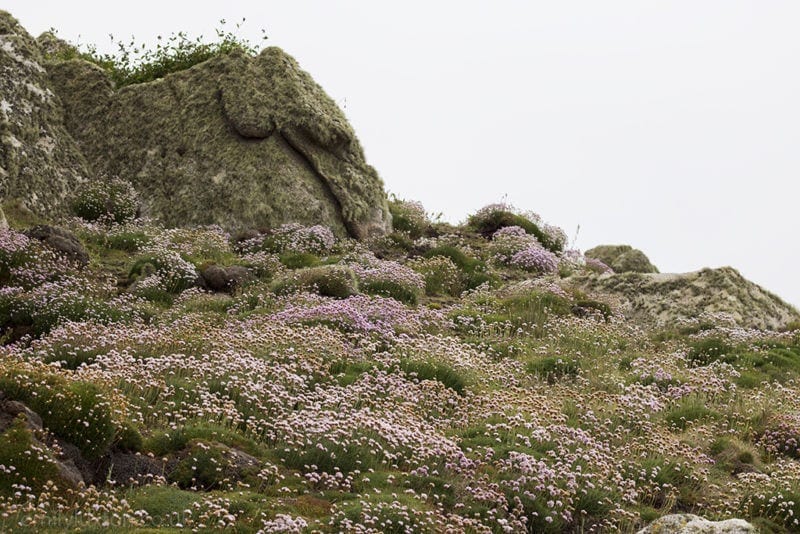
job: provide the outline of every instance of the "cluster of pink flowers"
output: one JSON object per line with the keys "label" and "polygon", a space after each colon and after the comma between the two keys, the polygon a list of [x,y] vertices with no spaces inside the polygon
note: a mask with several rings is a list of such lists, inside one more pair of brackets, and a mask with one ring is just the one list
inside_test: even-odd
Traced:
{"label": "cluster of pink flowers", "polygon": [[407,288],[412,291],[421,292],[425,289],[425,281],[423,276],[411,268],[394,261],[377,259],[372,253],[359,256],[348,264],[356,275],[360,283],[368,285],[370,284],[391,283]]}
{"label": "cluster of pink flowers", "polygon": [[594,258],[586,257],[585,260],[585,265],[588,270],[601,274],[610,273],[615,272],[610,267],[600,260]]}
{"label": "cluster of pink flowers", "polygon": [[252,252],[265,249],[274,252],[280,252],[323,254],[330,252],[336,243],[336,239],[330,228],[320,225],[306,226],[296,223],[288,223],[274,229],[269,232],[247,240],[239,245],[243,252]]}
{"label": "cluster of pink flowers", "polygon": [[520,251],[514,254],[509,261],[510,265],[532,272],[543,273],[552,273],[557,271],[559,261],[556,255],[541,247],[533,246]]}
{"label": "cluster of pink flowers", "polygon": [[311,307],[290,305],[273,316],[275,320],[291,323],[329,323],[346,330],[369,334],[373,333],[390,338],[401,332],[418,332],[442,327],[448,324],[445,314],[428,308],[412,309],[393,299],[376,296],[357,295],[340,300],[329,300]]}

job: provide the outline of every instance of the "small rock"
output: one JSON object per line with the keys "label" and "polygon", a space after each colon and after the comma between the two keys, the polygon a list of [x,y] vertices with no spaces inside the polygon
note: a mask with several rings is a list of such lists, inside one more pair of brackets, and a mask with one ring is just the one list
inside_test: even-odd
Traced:
{"label": "small rock", "polygon": [[50,248],[82,266],[89,264],[89,255],[79,239],[72,233],[61,228],[47,225],[38,225],[24,232],[27,236],[38,240]]}
{"label": "small rock", "polygon": [[753,525],[741,519],[730,519],[722,521],[711,521],[692,514],[672,514],[660,518],[638,532],[638,534],[754,534],[758,531]]}
{"label": "small rock", "polygon": [[[56,441],[43,432],[43,423],[41,417],[21,402],[13,400],[6,400],[3,392],[0,392],[0,436],[7,431],[18,417],[24,416],[26,428],[30,431],[33,444],[43,449],[48,448]],[[84,483],[84,475],[76,465],[75,461],[67,454],[63,445],[59,443],[54,452],[55,465],[62,483],[70,487],[78,487]],[[76,459],[82,460],[78,451]],[[59,449],[62,454],[55,454]],[[44,444],[40,439],[45,440]]]}
{"label": "small rock", "polygon": [[28,408],[27,406],[20,402],[12,400],[0,400],[0,433],[4,432],[21,413],[26,417],[26,425],[30,431],[41,431],[43,426],[40,416]]}
{"label": "small rock", "polygon": [[153,478],[162,475],[169,467],[169,463],[165,464],[164,461],[140,453],[114,452],[101,460],[94,483],[100,484],[112,480],[120,485],[143,484],[151,482]]}
{"label": "small rock", "polygon": [[650,262],[648,258],[643,252],[628,245],[601,245],[585,251],[585,256],[591,258],[601,261],[612,269],[617,273],[631,272],[648,273],[658,273],[658,269]]}
{"label": "small rock", "polygon": [[213,291],[220,292],[231,292],[245,283],[253,279],[253,275],[250,270],[244,267],[236,265],[227,267],[221,267],[216,265],[212,265],[202,270],[201,275],[206,287]]}

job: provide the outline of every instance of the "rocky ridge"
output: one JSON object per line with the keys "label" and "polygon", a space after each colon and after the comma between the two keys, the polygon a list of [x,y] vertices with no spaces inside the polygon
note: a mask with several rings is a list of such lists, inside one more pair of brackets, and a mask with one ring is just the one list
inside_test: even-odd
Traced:
{"label": "rocky ridge", "polygon": [[0,13],[0,68],[3,72],[0,132],[0,190],[5,198],[20,198],[37,214],[50,216],[65,212],[78,183],[115,176],[131,182],[141,197],[143,214],[171,226],[219,224],[228,228],[270,227],[289,222],[326,224],[338,234],[362,238],[384,234],[391,228],[383,185],[375,170],[366,163],[363,151],[341,110],[294,60],[279,48],[269,47],[253,58],[242,50],[221,55],[188,69],[154,81],[116,89],[102,68],[81,59],[62,60],[41,51],[60,47],[48,33],[38,43],[7,13]]}

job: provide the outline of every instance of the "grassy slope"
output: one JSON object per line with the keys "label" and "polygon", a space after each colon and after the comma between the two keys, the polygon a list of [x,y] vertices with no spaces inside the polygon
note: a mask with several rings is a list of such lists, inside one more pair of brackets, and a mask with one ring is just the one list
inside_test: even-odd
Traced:
{"label": "grassy slope", "polygon": [[[793,530],[792,517],[800,514],[798,491],[800,421],[796,420],[800,343],[797,335],[746,331],[717,320],[692,321],[667,331],[641,331],[586,294],[562,294],[551,288],[559,276],[541,277],[491,263],[489,241],[465,228],[453,228],[432,247],[462,263],[455,271],[465,285],[482,271],[492,286],[460,296],[420,295],[416,306],[361,296],[339,301],[301,294],[275,295],[271,289],[283,270],[275,263],[233,294],[143,292],[144,298],[118,306],[120,313],[98,322],[91,310],[129,290],[128,271],[147,247],[178,249],[193,265],[245,263],[245,258],[214,230],[167,231],[144,224],[109,230],[72,222],[93,257],[88,269],[53,264],[56,282],[73,275],[97,290],[91,309],[69,316],[76,324],[47,323],[38,337],[0,348],[0,381],[20,371],[49,379],[43,391],[90,382],[101,391],[117,433],[106,453],[128,450],[164,459],[162,475],[134,487],[103,485],[92,491],[29,490],[42,510],[35,513],[23,503],[29,498],[8,493],[0,500],[2,530],[61,531],[66,527],[88,531],[109,520],[125,532],[144,528],[233,524],[244,533],[302,518],[305,530],[339,531],[358,523],[384,532],[439,531],[449,524],[467,532],[500,531],[500,523],[534,532],[633,531],[663,513],[690,511],[712,518],[745,517],[777,532]],[[345,262],[363,252],[361,245],[348,241],[303,260],[304,264]],[[384,256],[405,264],[411,255],[408,236],[397,235],[371,245]],[[228,451],[237,449],[257,458],[258,467],[236,471]],[[73,436],[82,422],[69,414],[54,420],[52,430]],[[12,226],[29,226],[24,213],[6,208]],[[25,325],[6,319],[5,334]],[[451,252],[457,247],[470,262]]]}

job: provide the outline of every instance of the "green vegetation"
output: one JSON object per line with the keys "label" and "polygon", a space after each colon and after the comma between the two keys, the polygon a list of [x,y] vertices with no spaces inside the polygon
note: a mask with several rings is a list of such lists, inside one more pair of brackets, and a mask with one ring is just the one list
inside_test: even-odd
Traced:
{"label": "green vegetation", "polygon": [[551,235],[544,231],[540,226],[524,216],[517,214],[502,206],[488,210],[485,209],[469,217],[468,222],[469,227],[475,231],[488,238],[498,230],[505,227],[516,226],[520,227],[530,234],[536,237],[543,247],[555,253],[563,251],[565,243],[556,239]]}
{"label": "green vegetation", "polygon": [[109,448],[117,434],[119,427],[113,415],[111,403],[95,384],[79,381],[69,382],[57,374],[38,371],[30,371],[19,368],[6,368],[0,374],[0,388],[9,398],[24,402],[42,417],[44,425],[55,434],[78,447],[87,458],[97,458]]}
{"label": "green vegetation", "polygon": [[397,231],[407,233],[412,239],[416,239],[424,235],[426,231],[430,226],[430,222],[424,209],[420,204],[403,200],[394,197],[388,202],[389,211],[392,217],[392,222],[393,228]]}
{"label": "green vegetation", "polygon": [[462,374],[449,365],[443,362],[434,362],[418,361],[405,359],[400,361],[400,367],[403,372],[420,380],[437,380],[447,387],[456,391],[459,395],[463,395],[466,387],[466,381]]}
{"label": "green vegetation", "polygon": [[449,245],[442,245],[433,248],[425,252],[424,257],[428,258],[443,257],[450,259],[461,271],[461,281],[466,289],[473,289],[487,282],[491,282],[493,278],[488,272],[488,268],[485,262],[479,259],[469,256],[457,247]]}
{"label": "green vegetation", "polygon": [[575,359],[571,359],[552,356],[554,357],[547,357],[532,361],[528,363],[527,368],[528,372],[547,380],[550,384],[561,378],[568,377],[574,377],[578,375],[580,371],[580,362]]}
{"label": "green vegetation", "polygon": [[118,223],[122,223],[132,220],[137,216],[139,205],[137,194],[130,184],[120,179],[106,181],[88,182],[77,192],[72,203],[72,209],[75,215],[89,221],[99,221]]}
{"label": "green vegetation", "polygon": [[325,265],[298,270],[288,274],[276,280],[272,287],[277,294],[284,294],[300,290],[315,291],[321,295],[334,297],[342,299],[358,293],[359,289],[358,281],[352,269],[339,265]]}
{"label": "green vegetation", "polygon": [[14,466],[16,470],[12,473],[4,472],[0,479],[0,495],[5,496],[12,494],[18,489],[14,485],[21,484],[29,486],[39,492],[47,482],[57,478],[57,469],[51,454],[41,446],[34,449],[34,438],[26,426],[24,417],[20,416],[13,421],[12,426],[0,435],[0,466]]}
{"label": "green vegetation", "polygon": [[677,405],[669,410],[665,414],[665,418],[668,424],[672,427],[681,430],[685,430],[688,425],[698,420],[719,416],[716,412],[706,407],[704,402],[700,398],[690,397],[683,400]]}
{"label": "green vegetation", "polygon": [[[52,287],[53,306],[36,306],[30,318],[57,309],[50,326],[35,336],[9,323],[0,357],[0,399],[16,399],[42,417],[46,431],[31,433],[20,420],[0,434],[0,465],[14,464],[17,483],[30,484],[48,518],[72,519],[76,530],[92,529],[94,505],[132,519],[130,525],[111,525],[125,531],[180,522],[184,529],[222,528],[270,532],[292,525],[295,531],[375,530],[437,532],[443,525],[472,526],[481,531],[586,532],[600,528],[630,532],[667,513],[716,508],[721,516],[735,514],[790,532],[786,518],[799,452],[800,433],[794,394],[800,370],[800,339],[790,332],[762,332],[733,328],[725,317],[709,314],[658,330],[622,319],[614,298],[570,283],[586,274],[577,255],[561,255],[574,272],[569,278],[518,270],[497,259],[493,242],[469,228],[434,225],[407,249],[386,245],[386,238],[359,242],[336,237],[328,228],[294,225],[245,231],[239,240],[216,228],[160,228],[146,221],[107,225],[69,219],[70,228],[85,243],[91,259],[84,267],[54,261],[43,245],[11,231],[0,244],[0,264],[6,263],[6,313],[18,313],[17,301],[43,302],[37,292]],[[65,444],[96,489],[66,489],[72,484],[52,470],[62,458],[48,435]],[[4,481],[0,531],[23,521],[43,527]],[[212,282],[215,271],[246,265],[260,276],[232,293]],[[67,308],[87,299],[121,314],[116,323],[92,312],[70,324]],[[518,228],[502,233],[534,245]],[[59,481],[59,493],[45,485],[48,479]],[[395,235],[410,241],[409,229]]]}
{"label": "green vegetation", "polygon": [[[54,59],[65,60],[79,58],[89,61],[103,68],[117,87],[148,82],[161,78],[171,73],[185,70],[218,55],[234,52],[242,52],[253,55],[258,52],[258,47],[235,33],[224,29],[226,21],[220,20],[221,27],[216,30],[217,41],[209,43],[204,41],[202,36],[191,38],[184,32],[174,33],[165,38],[159,37],[155,48],[149,49],[143,44],[137,44],[133,38],[128,42],[116,41],[112,40],[119,50],[116,54],[100,54],[94,45],[89,45],[82,51],[71,47],[62,49]],[[239,30],[245,19],[234,26]],[[265,34],[262,39],[267,39]]]}

